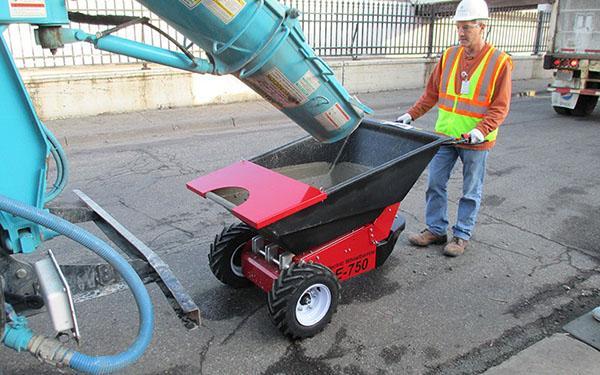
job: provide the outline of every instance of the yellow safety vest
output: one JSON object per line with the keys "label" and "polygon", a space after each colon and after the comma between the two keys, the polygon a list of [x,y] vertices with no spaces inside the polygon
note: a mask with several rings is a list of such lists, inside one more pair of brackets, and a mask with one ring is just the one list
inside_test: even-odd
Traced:
{"label": "yellow safety vest", "polygon": [[[442,74],[439,89],[439,96],[438,100],[439,114],[435,127],[436,131],[447,135],[456,138],[474,129],[484,116],[488,109],[493,95],[497,78],[502,68],[507,61],[511,63],[507,54],[491,46],[469,79],[469,92],[464,94],[456,93],[455,84],[459,62],[464,50],[463,46],[456,46],[448,49],[443,53],[441,66]],[[488,134],[484,139],[491,141],[496,139],[498,128]]]}

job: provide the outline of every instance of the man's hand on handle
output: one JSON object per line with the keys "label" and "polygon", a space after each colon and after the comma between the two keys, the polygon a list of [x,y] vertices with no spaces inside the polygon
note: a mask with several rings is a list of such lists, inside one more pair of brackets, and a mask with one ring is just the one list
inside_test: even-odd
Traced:
{"label": "man's hand on handle", "polygon": [[482,132],[477,129],[473,129],[468,133],[462,135],[463,138],[467,140],[469,144],[477,144],[482,143],[486,140]]}
{"label": "man's hand on handle", "polygon": [[406,113],[397,118],[396,121],[397,123],[406,124],[410,124],[413,120],[410,114]]}

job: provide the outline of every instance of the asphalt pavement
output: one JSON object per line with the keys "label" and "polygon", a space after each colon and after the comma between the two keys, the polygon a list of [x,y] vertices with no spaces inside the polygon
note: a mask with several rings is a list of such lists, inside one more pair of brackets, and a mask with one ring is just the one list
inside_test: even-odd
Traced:
{"label": "asphalt pavement", "polygon": [[[188,332],[175,317],[157,286],[148,286],[156,309],[156,330],[151,346],[141,360],[123,372],[129,374],[368,374],[600,374],[600,352],[563,331],[564,325],[581,317],[600,304],[600,179],[598,141],[600,129],[600,107],[588,118],[561,117],[554,112],[544,88],[548,81],[515,81],[512,108],[489,159],[484,198],[474,238],[464,256],[452,259],[442,256],[440,245],[422,250],[409,245],[404,232],[385,266],[342,284],[342,300],[330,325],[314,338],[292,342],[282,337],[269,320],[263,293],[255,289],[233,290],[220,284],[209,271],[206,254],[214,235],[234,220],[227,212],[187,191],[184,183],[241,159],[255,156],[303,135],[303,131],[265,102],[254,102],[161,110],[53,121],[46,124],[66,146],[71,165],[71,180],[67,189],[82,189],[158,253],[171,267],[203,312],[203,327]],[[84,339],[80,349],[86,353],[113,353],[127,346],[136,332],[136,308],[129,293],[117,293],[77,304]],[[421,89],[364,94],[359,98],[375,109],[374,117],[390,121],[403,112],[419,97]],[[0,368],[6,374],[59,373],[27,355],[0,348]],[[426,180],[425,172],[402,203],[401,212],[407,220],[407,232],[423,229],[423,203]],[[62,264],[89,261],[91,256],[61,238],[48,241]],[[460,193],[460,171],[456,167],[449,186],[450,218],[454,217]],[[44,313],[30,319],[34,329],[48,334],[49,327]],[[431,131],[436,116],[433,110],[414,125]],[[72,201],[74,195],[67,190],[59,201]]]}

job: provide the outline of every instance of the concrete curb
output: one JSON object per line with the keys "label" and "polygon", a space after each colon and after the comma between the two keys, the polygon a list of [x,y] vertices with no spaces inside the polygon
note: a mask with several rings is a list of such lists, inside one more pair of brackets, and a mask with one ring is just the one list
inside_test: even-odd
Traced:
{"label": "concrete curb", "polygon": [[[146,66],[136,65],[122,65],[67,67],[52,69],[25,69],[21,72],[39,117],[44,120],[89,116],[107,113],[115,113],[212,104],[221,104],[259,99],[258,95],[233,76],[217,76],[193,74],[150,64]],[[351,94],[358,94],[396,90],[423,89],[436,61],[430,58],[374,58],[370,59],[345,61],[333,60],[329,62],[338,79]],[[540,56],[514,56],[513,80],[548,79],[549,71],[543,70]]]}
{"label": "concrete curb", "polygon": [[539,375],[544,374],[552,375],[557,374],[583,375],[600,373],[600,352],[565,333],[557,333],[534,344],[515,355],[499,365],[491,368],[484,372],[484,375],[502,375],[525,374]]}

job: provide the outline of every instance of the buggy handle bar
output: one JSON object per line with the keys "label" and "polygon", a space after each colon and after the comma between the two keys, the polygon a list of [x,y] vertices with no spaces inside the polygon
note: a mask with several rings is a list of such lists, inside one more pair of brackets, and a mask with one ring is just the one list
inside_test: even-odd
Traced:
{"label": "buggy handle bar", "polygon": [[467,138],[458,138],[454,139],[450,139],[442,143],[443,146],[451,146],[463,144],[467,144],[469,143],[469,139]]}
{"label": "buggy handle bar", "polygon": [[[446,141],[442,143],[442,145],[449,146],[459,145],[464,144],[470,144],[470,137],[468,133],[461,135],[461,137],[459,138],[451,139]],[[488,142],[488,140],[483,140],[485,141],[478,143],[474,143],[477,144],[482,144]]]}
{"label": "buggy handle bar", "polygon": [[237,206],[228,200],[216,194],[211,192],[207,192],[206,194],[206,198],[211,200],[216,203],[221,205],[227,209],[232,210]]}
{"label": "buggy handle bar", "polygon": [[[442,145],[447,146],[451,146],[463,144],[470,144],[470,137],[468,133],[464,133],[466,134],[462,134],[460,138],[450,139],[442,143]],[[383,121],[384,124],[395,126],[404,129],[414,129],[413,125],[397,122],[387,121]],[[480,144],[488,142],[488,140],[484,140],[484,141],[476,144]]]}

